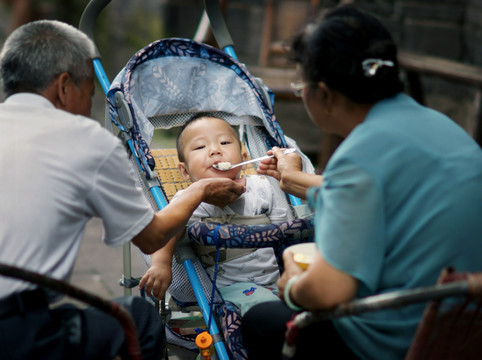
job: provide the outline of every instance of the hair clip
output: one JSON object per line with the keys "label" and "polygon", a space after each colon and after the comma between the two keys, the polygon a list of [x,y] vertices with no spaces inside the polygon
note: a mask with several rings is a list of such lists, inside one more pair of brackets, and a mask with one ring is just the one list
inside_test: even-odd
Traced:
{"label": "hair clip", "polygon": [[392,61],[379,59],[371,58],[367,59],[362,62],[362,67],[364,71],[364,75],[367,77],[371,77],[375,75],[378,69],[382,66],[394,67],[394,63]]}

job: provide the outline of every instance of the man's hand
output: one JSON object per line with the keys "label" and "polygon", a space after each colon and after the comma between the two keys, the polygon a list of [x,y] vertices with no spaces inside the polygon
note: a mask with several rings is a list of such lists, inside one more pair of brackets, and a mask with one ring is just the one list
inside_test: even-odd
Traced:
{"label": "man's hand", "polygon": [[188,186],[184,191],[177,199],[155,214],[153,220],[136,236],[131,241],[142,250],[146,254],[151,254],[166,245],[170,239],[184,230],[184,227],[192,214],[202,201],[222,207],[232,203],[245,191],[245,185],[241,182],[225,178],[211,178],[197,181]]}
{"label": "man's hand", "polygon": [[191,187],[197,184],[203,188],[203,202],[209,203],[221,207],[228,205],[235,201],[246,189],[246,179],[239,179],[233,180],[225,178],[211,178],[207,179],[202,179],[192,184]]}

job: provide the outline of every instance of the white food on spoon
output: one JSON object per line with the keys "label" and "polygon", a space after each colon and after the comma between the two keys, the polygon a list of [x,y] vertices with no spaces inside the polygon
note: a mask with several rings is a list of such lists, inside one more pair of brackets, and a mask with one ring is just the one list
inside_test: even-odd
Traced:
{"label": "white food on spoon", "polygon": [[214,165],[216,165],[215,167],[220,170],[229,170],[231,167],[231,163],[229,162],[220,162]]}
{"label": "white food on spoon", "polygon": [[[233,168],[259,161],[266,159],[272,158],[275,156],[273,155],[266,155],[261,157],[249,160],[233,165],[229,162],[220,162],[216,164],[213,164],[212,167],[218,170],[225,171],[230,170]],[[283,154],[287,155],[296,151],[296,148],[295,148],[284,149]]]}

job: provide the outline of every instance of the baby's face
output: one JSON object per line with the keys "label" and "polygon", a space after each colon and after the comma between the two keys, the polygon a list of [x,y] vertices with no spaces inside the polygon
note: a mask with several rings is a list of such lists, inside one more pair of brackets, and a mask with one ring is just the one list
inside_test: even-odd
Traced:
{"label": "baby's face", "polygon": [[222,171],[214,169],[211,165],[221,162],[229,162],[232,164],[236,164],[242,161],[246,158],[246,154],[241,154],[240,145],[237,135],[233,130],[228,123],[221,119],[207,117],[195,121],[191,124],[183,131],[182,138],[184,146],[184,154],[185,162],[179,164],[179,169],[183,178],[193,181],[205,178],[219,177],[238,178],[242,168],[236,168],[232,170]]}

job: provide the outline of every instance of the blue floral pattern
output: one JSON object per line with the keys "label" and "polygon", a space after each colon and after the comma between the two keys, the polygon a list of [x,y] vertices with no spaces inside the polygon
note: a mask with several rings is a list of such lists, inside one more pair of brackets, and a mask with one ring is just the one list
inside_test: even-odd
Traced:
{"label": "blue floral pattern", "polygon": [[[294,244],[314,241],[314,234],[313,223],[311,219],[297,219],[289,222],[285,222],[280,224],[260,225],[221,225],[217,223],[201,222],[197,222],[191,225],[188,229],[188,237],[196,244],[230,248],[251,248],[272,247],[277,257],[281,272],[283,269],[281,255],[285,248]],[[217,305],[217,312],[221,320],[221,325],[226,342],[227,348],[230,354],[230,358],[238,360],[247,360],[247,354],[242,341],[241,328],[241,324],[242,320],[237,307],[229,303],[225,302]]]}
{"label": "blue floral pattern", "polygon": [[113,123],[119,127],[119,116],[114,100],[115,93],[121,91],[129,107],[133,120],[133,126],[130,133],[137,155],[141,160],[141,166],[145,172],[145,162],[153,170],[154,162],[148,146],[152,137],[153,128],[148,119],[157,116],[204,111],[223,111],[238,116],[253,116],[261,120],[268,133],[267,143],[287,148],[285,137],[265,96],[265,91],[272,97],[272,92],[264,86],[262,90],[256,80],[243,65],[219,49],[187,39],[172,38],[155,41],[137,52],[129,61],[113,82],[107,96],[109,107],[109,115]]}
{"label": "blue floral pattern", "polygon": [[241,330],[241,317],[239,314],[238,308],[229,302],[224,302],[218,309],[218,315],[221,320],[221,326],[226,343],[227,349],[230,355],[230,358],[234,360],[248,360],[247,352],[243,344]]}
{"label": "blue floral pattern", "polygon": [[314,232],[313,221],[310,219],[297,219],[279,224],[261,225],[220,225],[215,223],[201,222],[197,222],[191,225],[188,229],[188,235],[191,241],[197,244],[223,247],[230,248],[253,248],[272,247],[277,257],[280,267],[282,267],[281,255],[285,248],[294,244],[314,241]]}
{"label": "blue floral pattern", "polygon": [[[149,148],[154,129],[152,119],[163,118],[161,128],[169,128],[173,117],[186,119],[186,115],[202,111],[211,111],[227,113],[237,117],[252,118],[256,119],[256,134],[269,148],[273,146],[288,147],[288,143],[274,115],[270,101],[273,96],[272,92],[253,77],[244,66],[219,49],[186,39],[175,38],[155,41],[137,52],[128,62],[124,69],[115,78],[107,95],[109,117],[116,126],[120,127],[119,115],[114,99],[116,92],[122,92],[133,121],[133,125],[128,134],[132,141],[136,157],[140,160],[140,167],[147,177],[155,164]],[[279,260],[285,247],[295,243],[313,241],[313,228],[310,220],[297,220],[279,225],[259,226],[247,226],[223,225],[219,227],[218,245],[225,247],[273,247]],[[240,332],[241,318],[236,307],[232,304],[215,301],[217,312],[221,318],[222,327],[228,350],[231,358],[242,360],[247,359]],[[213,245],[215,224],[198,223],[191,226],[188,231],[192,240],[200,244]],[[184,271],[178,263],[173,266],[173,274]],[[189,298],[191,293],[182,292],[184,298]]]}

